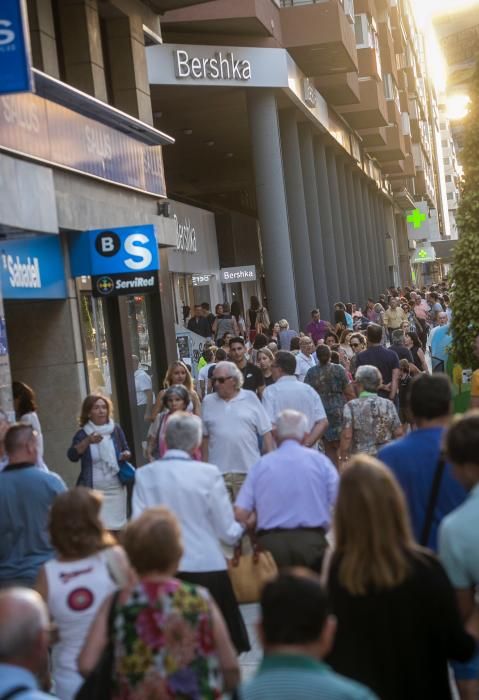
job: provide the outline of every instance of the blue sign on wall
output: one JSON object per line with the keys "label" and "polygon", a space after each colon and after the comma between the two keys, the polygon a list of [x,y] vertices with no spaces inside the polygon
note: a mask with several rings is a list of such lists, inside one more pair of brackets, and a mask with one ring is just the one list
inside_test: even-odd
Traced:
{"label": "blue sign on wall", "polygon": [[26,13],[23,0],[0,0],[0,94],[30,91],[32,87],[29,40],[26,19]]}
{"label": "blue sign on wall", "polygon": [[27,239],[5,240],[0,245],[0,273],[3,297],[7,299],[63,299],[67,297],[64,269],[63,255],[60,241],[58,236],[33,237]]}
{"label": "blue sign on wall", "polygon": [[[166,196],[166,189],[161,146],[151,146],[137,140],[131,136],[60,105],[33,94],[0,96],[0,147],[53,164],[159,196]],[[2,4],[0,0],[0,16]]]}
{"label": "blue sign on wall", "polygon": [[157,272],[159,266],[158,245],[153,224],[134,227],[125,227],[95,230],[76,235],[71,238],[70,253],[71,270],[74,277],[90,275],[92,279],[92,292],[94,296],[117,296],[138,293],[152,293],[160,291]]}

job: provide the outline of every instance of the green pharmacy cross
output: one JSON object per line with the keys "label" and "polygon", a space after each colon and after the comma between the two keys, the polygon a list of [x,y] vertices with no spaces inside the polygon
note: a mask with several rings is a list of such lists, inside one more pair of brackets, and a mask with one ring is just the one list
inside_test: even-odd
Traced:
{"label": "green pharmacy cross", "polygon": [[427,251],[423,249],[420,249],[417,254],[417,257],[421,259],[428,258],[429,256]]}
{"label": "green pharmacy cross", "polygon": [[418,229],[422,227],[422,222],[426,220],[426,214],[422,212],[417,208],[412,211],[412,213],[407,216],[407,222],[413,224],[413,229]]}

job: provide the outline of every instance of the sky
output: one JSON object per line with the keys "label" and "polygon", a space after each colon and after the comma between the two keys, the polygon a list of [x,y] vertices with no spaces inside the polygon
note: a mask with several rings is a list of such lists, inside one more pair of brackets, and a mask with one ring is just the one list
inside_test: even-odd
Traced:
{"label": "sky", "polygon": [[[433,18],[438,15],[447,14],[479,5],[479,0],[412,0],[411,4],[419,26],[425,35],[428,58],[428,66],[437,89],[441,92],[446,89],[446,64],[432,24]],[[467,110],[467,96],[456,95],[451,98],[451,105],[448,105],[451,118],[461,118]]]}

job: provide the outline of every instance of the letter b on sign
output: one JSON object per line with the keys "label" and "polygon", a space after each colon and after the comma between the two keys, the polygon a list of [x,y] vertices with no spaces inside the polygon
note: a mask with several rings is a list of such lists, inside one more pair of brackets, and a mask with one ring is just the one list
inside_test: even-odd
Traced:
{"label": "letter b on sign", "polygon": [[115,232],[107,231],[102,231],[97,237],[95,243],[95,248],[99,254],[105,257],[111,257],[117,254],[120,250],[121,246],[120,237]]}

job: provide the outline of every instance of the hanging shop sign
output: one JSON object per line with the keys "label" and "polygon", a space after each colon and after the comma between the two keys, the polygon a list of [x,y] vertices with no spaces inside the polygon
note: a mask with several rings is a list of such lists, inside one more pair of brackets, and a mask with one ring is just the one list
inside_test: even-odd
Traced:
{"label": "hanging shop sign", "polygon": [[243,266],[227,268],[223,268],[220,270],[221,282],[225,284],[243,282],[251,282],[256,280],[256,267],[252,265],[250,266]]}
{"label": "hanging shop sign", "polygon": [[208,286],[213,276],[214,275],[208,274],[192,274],[192,285],[195,286]]}
{"label": "hanging shop sign", "polygon": [[0,246],[0,272],[3,297],[7,299],[63,299],[67,297],[64,269],[63,255],[59,236],[48,236],[23,238],[19,240],[4,240]]}
{"label": "hanging shop sign", "polygon": [[126,227],[88,231],[73,237],[70,248],[71,273],[75,277],[90,275],[92,279],[92,294],[101,297],[151,293],[159,291],[158,271],[159,267],[158,245],[154,225]]}
{"label": "hanging shop sign", "polygon": [[432,262],[436,260],[436,253],[434,247],[431,245],[424,245],[416,249],[412,262],[413,264]]}
{"label": "hanging shop sign", "polygon": [[[161,146],[152,146],[135,139],[131,136],[60,105],[33,94],[0,96],[0,149],[22,154],[30,158],[162,197],[166,195],[166,191]],[[0,18],[2,4],[0,0]]]}
{"label": "hanging shop sign", "polygon": [[24,0],[1,0],[0,5],[0,94],[4,94],[30,91],[32,87],[32,81],[31,62],[28,30]]}

